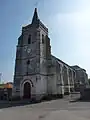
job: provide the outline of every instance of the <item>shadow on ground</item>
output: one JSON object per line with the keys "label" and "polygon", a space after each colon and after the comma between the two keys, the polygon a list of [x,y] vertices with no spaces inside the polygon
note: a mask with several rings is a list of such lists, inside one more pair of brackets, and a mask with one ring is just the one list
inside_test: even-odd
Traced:
{"label": "shadow on ground", "polygon": [[21,101],[0,101],[0,109],[5,108],[14,107],[18,106],[22,106],[32,104],[40,103],[40,101],[36,102],[32,102],[28,100],[22,100],[24,101],[19,100]]}
{"label": "shadow on ground", "polygon": [[[45,102],[55,100],[60,99],[62,98],[56,98],[52,97],[54,98],[49,97],[51,98],[46,99],[48,98],[45,98],[39,101],[36,101],[32,100],[34,101],[27,100],[23,100],[9,101],[2,101],[4,100],[0,101],[0,109],[5,108],[14,107],[19,106],[23,106],[32,104],[36,104],[41,102]],[[72,100],[68,99],[67,95],[66,97],[63,98],[63,100],[73,103],[71,102],[90,102],[90,100],[83,100],[78,97],[79,98],[71,99]]]}
{"label": "shadow on ground", "polygon": [[0,103],[0,109],[5,108],[14,107],[19,106],[23,106],[32,104],[36,104],[42,102],[51,101],[52,100],[56,100],[58,98],[53,98],[49,99],[45,99],[38,101],[22,100],[12,101],[5,101],[1,100]]}
{"label": "shadow on ground", "polygon": [[80,99],[77,101],[82,102],[90,102],[90,99]]}

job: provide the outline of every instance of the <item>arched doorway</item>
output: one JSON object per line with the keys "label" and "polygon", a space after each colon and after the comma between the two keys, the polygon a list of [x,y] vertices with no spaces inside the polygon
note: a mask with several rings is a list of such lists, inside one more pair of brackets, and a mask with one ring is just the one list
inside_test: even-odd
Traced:
{"label": "arched doorway", "polygon": [[30,99],[31,95],[31,86],[29,82],[26,82],[24,85],[23,94],[23,98],[26,99]]}

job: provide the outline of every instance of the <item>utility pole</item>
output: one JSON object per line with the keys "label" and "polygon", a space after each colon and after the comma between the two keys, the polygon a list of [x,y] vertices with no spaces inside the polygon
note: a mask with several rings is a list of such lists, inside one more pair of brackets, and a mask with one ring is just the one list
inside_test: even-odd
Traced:
{"label": "utility pole", "polygon": [[0,73],[0,83],[1,85],[1,81],[2,73]]}

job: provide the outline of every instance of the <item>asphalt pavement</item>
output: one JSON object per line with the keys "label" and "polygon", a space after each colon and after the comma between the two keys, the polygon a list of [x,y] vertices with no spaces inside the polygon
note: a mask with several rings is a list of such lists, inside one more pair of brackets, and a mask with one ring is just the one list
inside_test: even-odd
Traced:
{"label": "asphalt pavement", "polygon": [[90,102],[79,102],[81,101],[75,102],[69,102],[68,99],[60,99],[56,100],[53,100],[39,103],[35,104],[24,104],[20,106],[9,107],[0,109],[0,120],[90,120]]}

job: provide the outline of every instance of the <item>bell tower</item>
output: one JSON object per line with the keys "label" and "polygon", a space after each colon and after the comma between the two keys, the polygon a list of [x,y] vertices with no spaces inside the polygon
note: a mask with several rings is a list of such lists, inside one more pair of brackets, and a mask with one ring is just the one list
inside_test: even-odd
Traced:
{"label": "bell tower", "polygon": [[16,96],[18,96],[23,97],[24,95],[23,91],[25,91],[24,88],[24,84],[26,81],[30,81],[30,83],[31,89],[30,87],[31,93],[31,99],[33,96],[39,99],[42,95],[47,94],[47,79],[48,69],[47,64],[48,66],[48,59],[49,61],[51,57],[50,44],[50,40],[48,36],[48,30],[40,20],[38,16],[37,9],[36,7],[35,9],[31,24],[28,25],[24,27],[22,27],[22,33],[20,37],[18,39],[18,43],[16,53],[15,67],[14,80],[14,89]]}

